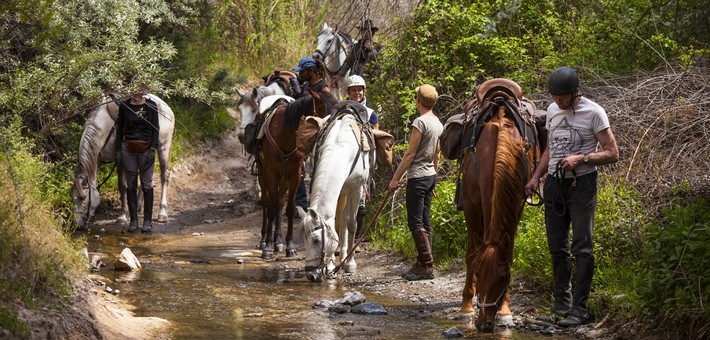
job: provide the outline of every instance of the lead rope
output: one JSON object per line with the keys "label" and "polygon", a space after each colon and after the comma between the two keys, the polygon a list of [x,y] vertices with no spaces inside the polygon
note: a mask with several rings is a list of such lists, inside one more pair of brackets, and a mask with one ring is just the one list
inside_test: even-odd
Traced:
{"label": "lead rope", "polygon": [[[567,214],[566,202],[563,196],[562,198],[562,193],[566,170],[562,168],[561,159],[556,165],[556,171],[555,169],[554,177],[558,180],[553,188],[553,194],[552,200],[553,210],[556,215],[561,217]],[[572,169],[573,177],[573,181],[571,186],[570,191],[575,187],[576,187],[577,179],[576,173],[574,169]],[[562,207],[562,211],[558,213],[557,203]]]}

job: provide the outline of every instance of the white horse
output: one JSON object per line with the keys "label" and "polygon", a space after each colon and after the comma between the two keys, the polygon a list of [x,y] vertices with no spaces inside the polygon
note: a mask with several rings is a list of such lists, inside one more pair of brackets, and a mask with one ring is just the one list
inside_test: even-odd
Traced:
{"label": "white horse", "polygon": [[[127,184],[122,165],[118,162],[121,156],[116,153],[114,126],[118,117],[118,106],[113,100],[99,105],[96,109],[91,112],[85,124],[78,151],[78,164],[72,175],[73,182],[71,195],[75,206],[74,211],[74,222],[79,226],[77,230],[86,230],[89,222],[93,219],[96,209],[100,202],[100,198],[97,186],[98,169],[100,164],[104,163],[117,162],[119,189],[122,211],[116,221],[117,225],[127,225],[128,206],[126,200],[126,192]],[[173,111],[163,100],[150,93],[147,98],[155,102],[158,107],[160,131],[159,138],[160,146],[158,152],[162,190],[158,222],[167,222],[168,218],[167,209],[167,195],[170,167],[170,152],[175,120]]]}
{"label": "white horse", "polygon": [[[315,58],[322,59],[326,67],[328,73],[327,83],[331,84],[332,77],[340,71],[347,57],[356,41],[346,33],[339,31],[335,28],[330,27],[325,22],[316,40],[316,49],[314,55]],[[349,79],[350,71],[348,71],[343,78],[342,76],[337,85],[341,99],[347,97],[347,87],[349,84]]]}
{"label": "white horse", "polygon": [[[308,211],[302,221],[304,229],[305,259],[307,278],[311,281],[320,282],[323,277],[334,277],[335,255],[338,250],[341,261],[346,257],[353,245],[357,226],[356,216],[361,195],[370,174],[370,167],[373,160],[374,147],[371,143],[370,132],[366,109],[360,103],[348,100],[340,103],[336,106],[335,114],[330,117],[326,126],[319,136],[313,155],[315,171],[313,178]],[[357,266],[354,257],[349,257],[343,266],[346,273],[355,272]]]}

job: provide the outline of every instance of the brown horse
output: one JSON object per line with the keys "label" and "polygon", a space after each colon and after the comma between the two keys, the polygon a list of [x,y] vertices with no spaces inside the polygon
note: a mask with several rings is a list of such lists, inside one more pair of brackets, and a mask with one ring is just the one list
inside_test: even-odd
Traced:
{"label": "brown horse", "polygon": [[473,297],[477,296],[478,313],[475,324],[478,331],[493,332],[498,311],[502,320],[512,321],[509,307],[510,295],[508,289],[510,281],[510,267],[513,261],[514,239],[525,201],[524,187],[540,154],[534,125],[528,104],[523,104],[520,85],[506,79],[493,79],[482,84],[478,91],[477,105],[473,108],[477,113],[477,126],[471,146],[465,152],[462,160],[463,184],[463,208],[467,225],[466,282],[463,291],[462,312],[473,313]]}
{"label": "brown horse", "polygon": [[301,178],[303,153],[296,148],[296,134],[299,123],[302,116],[314,115],[322,118],[330,113],[338,100],[327,91],[319,92],[308,91],[311,93],[295,101],[279,105],[272,114],[265,129],[265,137],[261,138],[258,158],[259,184],[263,190],[261,200],[263,209],[262,228],[262,238],[260,244],[263,259],[271,260],[273,251],[278,252],[283,251],[283,246],[281,234],[281,213],[285,204],[288,223],[286,239],[286,257],[296,256],[296,249],[293,242],[293,220],[295,212],[295,197]]}

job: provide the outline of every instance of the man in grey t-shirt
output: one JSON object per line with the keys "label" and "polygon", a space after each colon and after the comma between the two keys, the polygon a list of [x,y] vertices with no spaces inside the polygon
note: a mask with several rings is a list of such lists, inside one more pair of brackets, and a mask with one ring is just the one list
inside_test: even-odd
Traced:
{"label": "man in grey t-shirt", "polygon": [[[579,80],[575,71],[565,66],[557,69],[550,75],[548,88],[553,100],[547,111],[548,146],[525,189],[528,196],[537,188],[541,177],[547,175],[543,191],[545,199],[545,217],[548,246],[552,259],[554,304],[552,313],[564,317],[558,324],[564,327],[577,326],[585,322],[589,316],[587,301],[589,296],[594,268],[592,233],[597,199],[597,166],[616,162],[619,157],[618,147],[605,110],[593,101],[579,94]],[[573,292],[571,282],[572,257],[575,264],[575,286]],[[570,224],[572,229],[572,241],[569,237]]]}

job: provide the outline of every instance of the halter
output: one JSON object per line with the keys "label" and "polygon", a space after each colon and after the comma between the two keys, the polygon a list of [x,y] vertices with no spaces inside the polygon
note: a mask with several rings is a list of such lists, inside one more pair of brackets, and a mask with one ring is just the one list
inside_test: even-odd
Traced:
{"label": "halter", "polygon": [[502,290],[501,294],[495,301],[487,303],[481,303],[477,301],[477,308],[481,309],[484,308],[495,307],[497,308],[500,300],[505,294],[507,290],[507,288],[506,288]]}
{"label": "halter", "polygon": [[[326,258],[326,236],[330,236],[330,240],[334,240],[338,244],[340,243],[336,235],[334,235],[332,230],[326,227],[327,223],[325,221],[320,215],[316,214],[317,218],[318,218],[316,227],[314,227],[310,232],[321,230],[321,234],[322,240],[321,245],[320,264],[318,268],[322,271],[322,275],[330,279],[334,278],[337,271],[328,271],[327,267]],[[313,267],[306,267],[305,269],[308,271],[314,269]]]}

